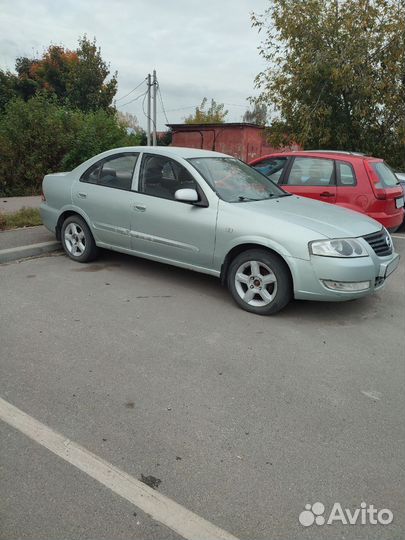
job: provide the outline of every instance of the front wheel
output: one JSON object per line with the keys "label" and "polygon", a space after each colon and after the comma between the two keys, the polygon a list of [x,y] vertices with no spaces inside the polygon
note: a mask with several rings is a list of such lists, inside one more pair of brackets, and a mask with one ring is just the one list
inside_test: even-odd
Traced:
{"label": "front wheel", "polygon": [[89,262],[96,258],[98,250],[91,232],[85,221],[78,215],[69,216],[63,223],[61,234],[62,245],[67,255],[74,260],[82,263]]}
{"label": "front wheel", "polygon": [[232,261],[229,268],[227,278],[228,287],[235,302],[245,310],[262,315],[268,315],[276,313],[286,306],[292,297],[292,285],[289,270],[285,263],[279,256],[261,249],[244,251]]}

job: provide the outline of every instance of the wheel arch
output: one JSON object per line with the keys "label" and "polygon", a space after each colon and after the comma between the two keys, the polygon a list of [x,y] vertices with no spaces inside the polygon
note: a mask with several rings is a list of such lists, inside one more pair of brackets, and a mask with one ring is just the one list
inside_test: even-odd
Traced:
{"label": "wheel arch", "polygon": [[228,272],[229,267],[233,259],[241,253],[250,249],[261,249],[266,251],[275,255],[281,259],[285,265],[289,273],[291,281],[292,286],[294,285],[294,281],[293,272],[289,263],[286,257],[282,254],[273,248],[268,246],[261,243],[253,242],[247,242],[236,245],[230,249],[226,255],[224,260],[221,266],[221,271],[220,275],[221,283],[224,285],[226,281],[226,277]]}
{"label": "wheel arch", "polygon": [[63,222],[69,217],[73,215],[77,215],[81,217],[85,221],[94,237],[94,234],[88,218],[84,213],[75,208],[70,207],[63,210],[59,216],[55,228],[55,232],[57,240],[60,241],[61,239],[61,234]]}

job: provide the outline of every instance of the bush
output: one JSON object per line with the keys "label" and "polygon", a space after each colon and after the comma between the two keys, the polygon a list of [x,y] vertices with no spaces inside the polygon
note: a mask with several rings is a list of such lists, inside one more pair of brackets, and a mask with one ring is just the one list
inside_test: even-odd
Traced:
{"label": "bush", "polygon": [[43,176],[48,173],[72,169],[90,157],[110,148],[140,144],[139,137],[135,135],[128,135],[125,128],[119,125],[116,116],[103,110],[87,113],[60,105],[55,99],[39,94],[26,102],[19,98],[13,99],[6,105],[4,113],[0,115],[0,196],[34,195],[40,193]]}

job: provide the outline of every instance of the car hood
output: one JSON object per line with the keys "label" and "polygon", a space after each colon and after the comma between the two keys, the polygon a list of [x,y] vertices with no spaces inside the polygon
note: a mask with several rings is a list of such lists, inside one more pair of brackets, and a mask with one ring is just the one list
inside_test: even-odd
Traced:
{"label": "car hood", "polygon": [[239,203],[243,208],[256,214],[263,214],[275,219],[309,229],[326,237],[330,238],[357,237],[366,235],[380,230],[382,226],[374,220],[363,214],[330,204],[306,198],[291,195],[274,199]]}

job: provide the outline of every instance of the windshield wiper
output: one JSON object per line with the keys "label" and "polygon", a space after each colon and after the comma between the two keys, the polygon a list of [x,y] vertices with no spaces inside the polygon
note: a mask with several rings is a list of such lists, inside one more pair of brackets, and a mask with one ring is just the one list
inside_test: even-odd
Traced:
{"label": "windshield wiper", "polygon": [[254,201],[263,200],[261,199],[257,199],[244,196],[240,195],[239,197],[238,195],[238,201]]}

